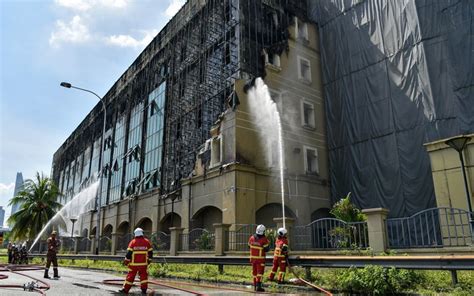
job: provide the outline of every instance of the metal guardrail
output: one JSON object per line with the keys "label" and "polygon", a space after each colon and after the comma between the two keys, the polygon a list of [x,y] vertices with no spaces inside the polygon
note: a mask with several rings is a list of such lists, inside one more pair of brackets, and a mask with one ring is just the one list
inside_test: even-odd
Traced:
{"label": "metal guardrail", "polygon": [[[451,255],[447,256],[290,256],[289,261],[294,266],[329,268],[346,268],[353,267],[362,268],[368,265],[376,265],[384,267],[391,267],[407,269],[446,270],[474,270],[474,255]],[[249,260],[247,256],[161,256],[153,259],[154,263],[202,264],[225,265],[249,265]],[[115,255],[58,255],[58,259],[92,260],[115,261],[123,261],[124,257]],[[46,258],[46,254],[30,254],[29,258]],[[272,264],[273,257],[268,256],[265,261],[268,265]]]}

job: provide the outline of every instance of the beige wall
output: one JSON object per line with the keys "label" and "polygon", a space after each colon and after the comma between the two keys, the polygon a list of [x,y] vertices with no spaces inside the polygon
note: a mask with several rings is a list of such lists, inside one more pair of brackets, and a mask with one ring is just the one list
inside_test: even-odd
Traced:
{"label": "beige wall", "polygon": [[[467,201],[459,156],[457,151],[445,144],[446,139],[426,144],[424,144],[430,156],[432,172],[437,204],[438,207],[453,207],[468,210]],[[468,144],[464,151],[464,159],[470,193],[471,203],[474,205],[472,190],[474,184],[474,134],[469,135],[472,139]]]}

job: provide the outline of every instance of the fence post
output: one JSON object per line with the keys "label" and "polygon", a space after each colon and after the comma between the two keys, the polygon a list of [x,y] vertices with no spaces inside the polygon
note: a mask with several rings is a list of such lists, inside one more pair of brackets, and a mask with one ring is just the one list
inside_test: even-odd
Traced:
{"label": "fence post", "polygon": [[[288,241],[290,242],[291,233],[290,232],[292,229],[295,219],[294,218],[286,217],[285,218],[285,226],[288,233],[287,234]],[[273,218],[273,221],[277,224],[277,228],[276,230],[283,227],[283,219],[282,217],[280,218]],[[291,244],[290,247],[291,249]]]}
{"label": "fence post", "polygon": [[369,240],[368,244],[371,249],[376,253],[385,252],[388,246],[387,241],[387,237],[385,221],[388,214],[390,210],[383,208],[373,208],[371,209],[363,209],[362,211],[367,217],[368,236]]}
{"label": "fence post", "polygon": [[231,225],[230,224],[214,223],[213,225],[215,229],[215,255],[220,256],[225,255],[226,246],[225,233],[227,231],[228,231]]}
{"label": "fence post", "polygon": [[81,238],[82,237],[75,237],[74,240],[74,248],[73,252],[74,254],[78,254],[79,252],[79,242]]}
{"label": "fence post", "polygon": [[170,232],[170,256],[176,256],[179,249],[180,243],[180,236],[183,232],[184,228],[178,227],[171,227],[169,228]]}
{"label": "fence post", "polygon": [[119,233],[112,233],[111,236],[111,253],[112,255],[116,255],[117,253],[117,247],[118,237]]}

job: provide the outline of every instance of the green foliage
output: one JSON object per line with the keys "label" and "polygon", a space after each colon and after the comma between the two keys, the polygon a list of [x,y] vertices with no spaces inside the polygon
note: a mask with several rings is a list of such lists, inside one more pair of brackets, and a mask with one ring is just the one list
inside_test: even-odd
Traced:
{"label": "green foliage", "polygon": [[345,198],[343,198],[333,205],[333,207],[330,212],[336,218],[346,222],[359,222],[366,221],[367,217],[357,208],[351,203],[350,198],[351,193],[349,192]]}
{"label": "green foliage", "polygon": [[353,293],[369,293],[375,295],[383,295],[390,294],[402,291],[410,287],[413,287],[420,282],[420,277],[414,271],[391,268],[385,268],[378,266],[369,265],[364,268],[359,269],[354,267],[340,271],[340,272],[334,280],[333,284],[336,289],[340,291],[345,291]]}
{"label": "green foliage", "polygon": [[267,238],[269,241],[269,245],[272,250],[275,246],[275,242],[277,237],[277,231],[273,229],[270,228],[266,230],[265,234]]}
{"label": "green foliage", "polygon": [[24,185],[24,188],[16,196],[11,199],[9,205],[21,203],[21,207],[18,212],[10,216],[8,220],[9,225],[13,225],[11,233],[11,237],[20,240],[27,239],[31,240],[34,239],[44,226],[56,213],[61,208],[61,204],[56,201],[58,196],[61,194],[59,190],[52,180],[42,174],[37,173],[35,181],[31,180],[27,180]]}
{"label": "green foliage", "polygon": [[214,239],[213,233],[207,232],[208,231],[203,231],[199,238],[195,240],[195,243],[199,250],[211,250],[214,248],[212,240]]}

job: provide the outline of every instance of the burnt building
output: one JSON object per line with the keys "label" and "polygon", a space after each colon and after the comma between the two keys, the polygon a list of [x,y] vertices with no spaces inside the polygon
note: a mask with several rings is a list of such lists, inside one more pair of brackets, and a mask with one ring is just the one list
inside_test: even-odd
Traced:
{"label": "burnt building", "polygon": [[[265,151],[277,151],[260,148],[268,144],[258,139],[256,129],[249,116],[248,95],[243,91],[245,83],[256,77],[263,77],[283,118],[287,214],[299,224],[308,223],[315,218],[327,215],[329,204],[329,181],[317,26],[307,18],[307,8],[304,1],[279,0],[190,0],[183,6],[103,97],[107,110],[105,145],[101,148],[103,116],[100,103],[92,110],[54,155],[53,164],[53,177],[64,194],[60,202],[66,203],[91,179],[98,175],[103,179],[101,197],[101,235],[126,234],[139,225],[147,232],[166,231],[172,226],[181,226],[187,231],[194,228],[212,228],[213,223],[243,224],[264,223],[274,225],[273,217],[281,217],[281,194],[279,190],[279,174],[272,161],[264,161]],[[96,234],[97,204],[79,220],[82,237]]]}

